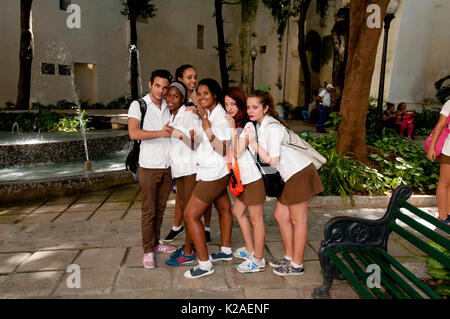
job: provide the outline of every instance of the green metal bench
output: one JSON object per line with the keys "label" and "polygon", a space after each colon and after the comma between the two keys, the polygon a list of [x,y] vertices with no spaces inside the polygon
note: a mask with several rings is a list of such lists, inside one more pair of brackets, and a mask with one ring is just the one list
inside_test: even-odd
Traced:
{"label": "green metal bench", "polygon": [[[413,233],[412,229],[450,251],[450,241],[447,236],[450,232],[450,226],[414,206],[407,202],[412,193],[410,187],[403,185],[395,189],[391,198],[385,215],[377,220],[370,220],[346,217],[339,217],[331,219],[324,227],[325,238],[321,244],[319,256],[323,278],[323,285],[314,289],[313,297],[319,299],[330,298],[329,292],[334,278],[347,279],[350,284],[363,299],[392,299],[420,299],[424,298],[439,299],[442,298],[387,252],[387,246],[390,233],[394,232],[422,251],[427,255],[435,259],[444,265],[446,269],[450,269],[450,258],[443,254]],[[367,284],[368,277],[372,276],[372,272],[365,272],[369,265],[377,267],[380,275],[379,285]],[[419,218],[435,226],[440,232],[430,229],[401,211],[402,207]],[[401,221],[409,227],[403,227],[396,223],[396,219]]]}

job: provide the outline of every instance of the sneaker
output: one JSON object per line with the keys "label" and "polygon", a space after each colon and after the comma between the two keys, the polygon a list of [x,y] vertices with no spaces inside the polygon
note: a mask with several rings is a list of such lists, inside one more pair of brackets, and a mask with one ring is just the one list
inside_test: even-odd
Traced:
{"label": "sneaker", "polygon": [[144,268],[148,269],[152,269],[155,268],[155,264],[154,255],[153,253],[146,253],[145,255],[144,253],[143,262]]}
{"label": "sneaker", "polygon": [[251,256],[246,260],[240,264],[236,266],[237,271],[241,273],[249,273],[260,272],[265,271],[265,261],[263,258],[262,261],[258,262],[253,259],[253,256]]}
{"label": "sneaker", "polygon": [[173,241],[176,237],[184,232],[184,230],[185,230],[183,225],[182,224],[180,230],[176,231],[175,232],[172,228],[166,237],[165,239],[161,240],[163,243],[169,243]]}
{"label": "sneaker", "polygon": [[278,267],[286,265],[290,263],[290,260],[287,259],[283,257],[284,258],[278,259],[276,259],[269,262],[269,265],[272,267],[278,268]]}
{"label": "sneaker", "polygon": [[185,254],[184,252],[181,252],[178,256],[169,258],[165,263],[170,266],[177,266],[194,263],[196,259],[196,255],[193,251],[192,255]]}
{"label": "sneaker", "polygon": [[172,253],[176,251],[176,249],[175,247],[163,244],[159,244],[154,248],[154,252],[157,253]]}
{"label": "sneaker", "polygon": [[198,278],[209,275],[214,273],[214,267],[212,267],[208,270],[199,269],[201,268],[198,265],[193,268],[189,270],[184,273],[184,277],[187,278],[193,279],[194,278]]}
{"label": "sneaker", "polygon": [[444,219],[441,219],[438,215],[437,219],[447,224],[448,225],[450,225],[450,215],[446,215],[448,216]]}
{"label": "sneaker", "polygon": [[304,267],[295,268],[290,263],[283,266],[273,269],[273,272],[277,275],[281,276],[298,275],[303,275],[304,273]]}
{"label": "sneaker", "polygon": [[233,254],[232,253],[228,254],[226,254],[220,250],[218,253],[215,253],[211,254],[210,258],[211,262],[222,261],[222,260],[227,261],[232,260],[233,256]]}
{"label": "sneaker", "polygon": [[205,230],[206,239],[206,243],[210,243],[211,241],[210,235],[210,231]]}
{"label": "sneaker", "polygon": [[238,248],[233,254],[235,258],[243,259],[245,260],[250,258],[253,254],[253,252],[251,253],[247,251],[245,247],[240,247],[242,248]]}

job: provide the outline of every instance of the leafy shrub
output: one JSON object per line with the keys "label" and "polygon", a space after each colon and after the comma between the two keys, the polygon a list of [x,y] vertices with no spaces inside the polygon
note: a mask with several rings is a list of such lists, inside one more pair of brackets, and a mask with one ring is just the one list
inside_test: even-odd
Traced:
{"label": "leafy shrub", "polygon": [[[449,284],[450,278],[450,272],[445,266],[435,259],[431,257],[427,257],[426,262],[427,269],[427,273],[434,278],[437,282],[438,288],[434,291],[441,296],[450,296],[450,288]],[[430,241],[428,243],[442,253],[447,257],[450,258],[450,252],[443,247],[434,242]]]}
{"label": "leafy shrub", "polygon": [[128,108],[132,101],[132,99],[130,95],[125,95],[127,96],[122,96],[116,99],[109,102],[106,106],[107,109],[119,109]]}

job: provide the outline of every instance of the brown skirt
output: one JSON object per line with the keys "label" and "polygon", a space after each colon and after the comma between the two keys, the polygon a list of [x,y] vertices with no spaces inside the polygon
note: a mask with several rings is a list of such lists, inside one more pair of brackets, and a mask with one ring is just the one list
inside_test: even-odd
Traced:
{"label": "brown skirt", "polygon": [[203,180],[198,181],[192,193],[192,195],[196,197],[206,204],[210,204],[223,193],[227,193],[227,186],[229,182],[229,174],[217,180],[211,181],[201,181]]}
{"label": "brown skirt", "polygon": [[441,155],[436,159],[442,164],[450,164],[450,156],[444,155],[446,154],[441,153]]}
{"label": "brown skirt", "polygon": [[262,204],[265,202],[266,198],[265,187],[261,177],[260,179],[254,182],[244,185],[244,190],[237,198],[243,203],[247,206]]}
{"label": "brown skirt", "polygon": [[313,164],[311,164],[306,167],[289,178],[285,184],[282,194],[277,198],[281,203],[285,205],[292,205],[300,203],[307,201],[317,194],[321,193],[324,189],[319,176]]}

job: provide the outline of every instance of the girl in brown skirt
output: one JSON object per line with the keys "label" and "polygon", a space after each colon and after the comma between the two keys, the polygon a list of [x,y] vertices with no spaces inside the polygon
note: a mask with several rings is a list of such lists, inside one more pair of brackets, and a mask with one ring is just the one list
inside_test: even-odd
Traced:
{"label": "girl in brown skirt", "polygon": [[275,268],[274,273],[281,276],[292,275],[300,275],[304,274],[303,257],[307,239],[307,207],[309,199],[323,191],[322,183],[312,162],[293,149],[281,144],[290,139],[286,128],[287,124],[281,120],[275,109],[272,97],[267,91],[256,90],[247,97],[247,111],[251,120],[257,122],[257,132],[258,140],[255,139],[255,133],[251,129],[247,129],[251,145],[265,162],[278,170],[285,184],[282,194],[277,199],[274,216],[278,223],[285,251],[285,257],[277,260],[270,261],[269,265]]}
{"label": "girl in brown skirt", "polygon": [[[199,103],[198,108],[199,114],[202,120],[200,132],[201,136],[201,142],[197,149],[198,164],[196,177],[197,183],[190,198],[184,213],[184,217],[197,252],[199,264],[183,274],[187,278],[197,278],[212,274],[214,270],[212,262],[232,259],[231,240],[232,223],[231,204],[227,190],[229,175],[225,156],[231,137],[225,117],[226,113],[220,101],[223,101],[223,93],[218,83],[211,79],[205,79],[199,82],[197,93]],[[219,218],[222,246],[218,253],[213,253],[209,258],[204,228],[200,218],[212,203],[214,204],[219,213]]]}
{"label": "girl in brown skirt", "polygon": [[[265,190],[261,175],[248,149],[249,139],[243,133],[242,127],[253,126],[249,119],[246,110],[246,98],[244,93],[240,88],[234,87],[230,87],[225,93],[225,105],[227,112],[227,119],[230,129],[233,149],[230,153],[232,162],[234,168],[236,160],[239,167],[241,181],[244,187],[243,191],[235,200],[232,211],[233,215],[239,223],[242,235],[245,243],[245,247],[238,248],[234,253],[234,257],[245,260],[236,267],[239,272],[244,273],[260,272],[265,270],[265,261],[263,255],[264,250],[265,232],[263,213],[265,198]],[[248,219],[245,212],[248,207],[250,219],[254,232],[254,238],[252,238],[252,230]]]}

